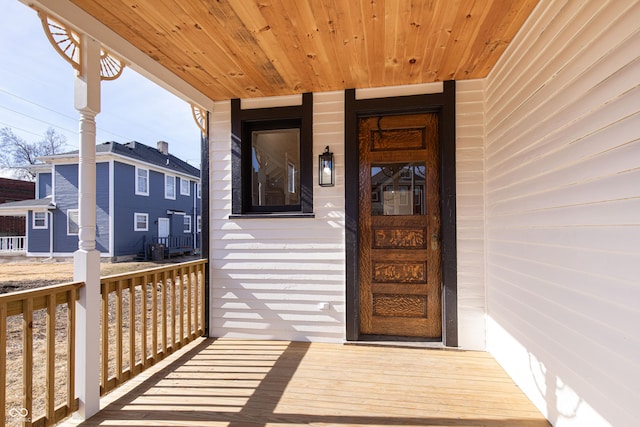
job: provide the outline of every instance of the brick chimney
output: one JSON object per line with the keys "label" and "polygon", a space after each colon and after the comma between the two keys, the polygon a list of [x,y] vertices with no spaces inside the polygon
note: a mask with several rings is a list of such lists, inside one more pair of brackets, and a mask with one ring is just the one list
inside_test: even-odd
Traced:
{"label": "brick chimney", "polygon": [[168,149],[168,142],[162,141],[158,141],[157,144],[157,148],[162,154],[167,155],[169,154]]}

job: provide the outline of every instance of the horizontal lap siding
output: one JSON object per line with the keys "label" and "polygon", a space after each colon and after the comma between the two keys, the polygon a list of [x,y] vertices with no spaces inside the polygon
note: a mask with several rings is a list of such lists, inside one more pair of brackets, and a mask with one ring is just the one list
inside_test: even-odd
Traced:
{"label": "horizontal lap siding", "polygon": [[634,425],[640,396],[637,385],[640,380],[640,337],[636,329],[640,323],[640,183],[640,1],[592,1],[581,2],[542,1],[486,81],[486,155],[488,348],[535,403],[557,425]]}
{"label": "horizontal lap siding", "polygon": [[[231,208],[231,115],[229,102],[216,103],[211,119],[211,230],[212,336],[309,341],[343,341],[345,331],[344,308],[345,276],[344,223],[344,156],[344,96],[342,92],[314,94],[313,141],[314,208],[315,218],[281,219],[229,219]],[[335,156],[337,185],[333,187],[322,188],[317,185],[317,157],[328,144]],[[268,108],[280,99],[265,99],[262,103],[251,106]],[[320,306],[328,302],[327,310]]]}
{"label": "horizontal lap siding", "polygon": [[484,109],[484,79],[456,82],[456,181],[457,229],[457,254],[458,268],[457,273],[458,289],[457,296],[458,300],[459,344],[462,348],[485,349],[485,313],[486,309],[484,281]]}

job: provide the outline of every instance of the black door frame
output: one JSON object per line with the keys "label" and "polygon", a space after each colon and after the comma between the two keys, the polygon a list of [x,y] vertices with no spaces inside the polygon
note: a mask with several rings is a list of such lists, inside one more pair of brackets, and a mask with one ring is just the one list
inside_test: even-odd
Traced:
{"label": "black door frame", "polygon": [[435,112],[439,114],[439,148],[441,205],[442,307],[442,341],[445,346],[458,347],[457,292],[456,213],[455,126],[455,80],[443,82],[443,93],[357,100],[355,89],[345,90],[345,180],[346,306],[346,339],[352,341],[359,340],[360,299],[359,294],[359,241],[358,237],[359,213],[359,168],[358,123],[359,118],[374,115],[384,115]]}

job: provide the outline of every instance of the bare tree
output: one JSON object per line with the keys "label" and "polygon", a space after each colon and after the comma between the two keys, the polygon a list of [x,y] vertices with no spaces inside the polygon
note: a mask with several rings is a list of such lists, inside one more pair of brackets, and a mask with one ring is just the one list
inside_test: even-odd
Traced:
{"label": "bare tree", "polygon": [[65,136],[56,132],[53,128],[48,128],[44,136],[40,141],[34,142],[29,142],[18,136],[8,127],[5,127],[0,130],[0,166],[3,168],[8,168],[12,169],[17,177],[23,179],[34,180],[36,175],[34,171],[28,167],[40,163],[37,159],[42,156],[54,155],[64,152],[67,148]]}

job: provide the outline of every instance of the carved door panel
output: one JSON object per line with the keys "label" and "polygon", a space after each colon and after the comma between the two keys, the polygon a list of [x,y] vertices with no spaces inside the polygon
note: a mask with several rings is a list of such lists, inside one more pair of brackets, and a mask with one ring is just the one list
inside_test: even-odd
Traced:
{"label": "carved door panel", "polygon": [[359,124],[359,148],[360,152],[359,179],[360,193],[359,202],[360,222],[359,226],[360,252],[360,333],[366,335],[380,335],[433,338],[441,338],[440,218],[438,156],[438,115],[434,113],[361,118]]}

